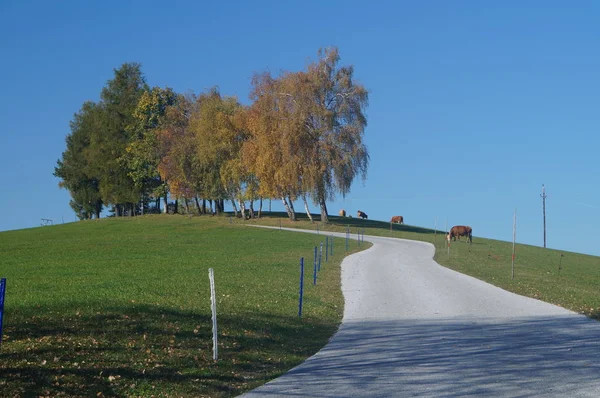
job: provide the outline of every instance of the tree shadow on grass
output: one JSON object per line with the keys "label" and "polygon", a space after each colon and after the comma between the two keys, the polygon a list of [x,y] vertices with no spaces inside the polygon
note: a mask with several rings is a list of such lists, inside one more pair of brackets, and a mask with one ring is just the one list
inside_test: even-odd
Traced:
{"label": "tree shadow on grass", "polygon": [[245,313],[235,317],[218,316],[219,342],[219,362],[212,359],[212,322],[209,316],[166,308],[143,305],[134,307],[105,309],[102,314],[57,315],[13,320],[4,331],[9,337],[0,349],[0,391],[2,396],[162,396],[234,396],[283,373],[320,349],[335,330],[334,326],[295,317],[278,317],[255,313]]}

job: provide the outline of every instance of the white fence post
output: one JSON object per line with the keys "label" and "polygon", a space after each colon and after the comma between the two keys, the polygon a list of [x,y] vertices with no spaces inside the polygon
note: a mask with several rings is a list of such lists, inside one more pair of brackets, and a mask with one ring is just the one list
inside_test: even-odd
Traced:
{"label": "white fence post", "polygon": [[209,268],[209,275],[211,294],[211,301],[212,321],[213,343],[213,360],[217,361],[218,357],[218,348],[217,325],[217,317],[216,300],[215,287],[214,276],[214,272],[213,268]]}

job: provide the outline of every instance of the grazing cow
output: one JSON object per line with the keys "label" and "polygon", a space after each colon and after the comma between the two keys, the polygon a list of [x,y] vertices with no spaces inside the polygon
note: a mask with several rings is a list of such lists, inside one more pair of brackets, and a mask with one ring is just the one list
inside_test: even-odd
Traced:
{"label": "grazing cow", "polygon": [[459,241],[461,236],[466,236],[467,238],[467,242],[472,243],[472,228],[469,226],[453,226],[447,236],[447,239],[449,242],[452,238],[455,242],[458,237]]}
{"label": "grazing cow", "polygon": [[343,209],[342,208],[339,212],[339,216],[342,217],[346,217],[346,211]]}
{"label": "grazing cow", "polygon": [[403,216],[393,216],[390,221],[391,223],[404,224]]}
{"label": "grazing cow", "polygon": [[367,214],[359,210],[358,209],[357,216],[358,218],[367,219],[368,219],[368,218]]}

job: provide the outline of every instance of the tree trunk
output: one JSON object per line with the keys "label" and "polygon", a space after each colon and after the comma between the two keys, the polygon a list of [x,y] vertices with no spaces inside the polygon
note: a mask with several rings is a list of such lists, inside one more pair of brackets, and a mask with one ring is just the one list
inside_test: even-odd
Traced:
{"label": "tree trunk", "polygon": [[311,214],[309,210],[308,204],[306,199],[306,195],[303,195],[303,200],[305,208],[306,213],[312,224],[314,222]]}
{"label": "tree trunk", "polygon": [[260,196],[259,203],[258,217],[260,220],[261,216],[263,203],[263,198],[261,197]]}
{"label": "tree trunk", "polygon": [[200,201],[199,201],[197,196],[194,196],[194,200],[196,201],[196,209],[198,212],[198,214],[202,214],[202,209],[200,207]]}
{"label": "tree trunk", "polygon": [[271,208],[272,200],[270,197],[269,202],[269,212],[271,212]]}
{"label": "tree trunk", "polygon": [[176,199],[175,201],[174,214],[177,214],[178,212],[178,203],[179,199]]}
{"label": "tree trunk", "polygon": [[166,214],[168,213],[168,196],[166,193],[164,196],[164,206],[163,213]]}
{"label": "tree trunk", "polygon": [[295,211],[292,199],[290,199],[292,198],[288,196],[288,199],[289,205],[293,212],[295,213]]}
{"label": "tree trunk", "polygon": [[241,218],[244,219],[246,218],[246,211],[245,202],[243,200],[239,200],[240,211],[241,213]]}
{"label": "tree trunk", "polygon": [[186,212],[186,214],[190,214],[190,212],[188,200],[185,196],[183,199],[184,201],[184,205]]}
{"label": "tree trunk", "polygon": [[321,213],[321,221],[324,223],[328,223],[328,214],[326,205],[324,197],[323,199],[322,197],[319,201]]}
{"label": "tree trunk", "polygon": [[130,217],[134,217],[135,215],[135,211],[134,204],[132,203],[130,203],[128,207],[130,208]]}
{"label": "tree trunk", "polygon": [[234,215],[237,219],[238,215],[238,212],[236,204],[235,205],[235,201],[232,197],[231,201],[234,212]]}
{"label": "tree trunk", "polygon": [[209,202],[209,206],[210,214],[213,215],[213,202],[210,198],[208,201]]}
{"label": "tree trunk", "polygon": [[287,213],[290,220],[292,221],[296,221],[295,211],[294,213],[293,208],[294,207],[290,207],[285,197],[283,196],[282,195],[281,199],[283,203],[285,209]]}
{"label": "tree trunk", "polygon": [[100,218],[101,208],[102,210],[102,205],[97,202],[95,208],[95,212],[97,220],[98,219]]}
{"label": "tree trunk", "polygon": [[255,218],[253,202],[255,201],[251,200],[250,203],[250,218],[253,219]]}
{"label": "tree trunk", "polygon": [[206,214],[206,200],[204,197],[202,200],[203,205],[202,203],[202,214]]}
{"label": "tree trunk", "polygon": [[159,213],[160,213],[160,199],[161,201],[160,197],[157,197],[155,202],[155,206]]}

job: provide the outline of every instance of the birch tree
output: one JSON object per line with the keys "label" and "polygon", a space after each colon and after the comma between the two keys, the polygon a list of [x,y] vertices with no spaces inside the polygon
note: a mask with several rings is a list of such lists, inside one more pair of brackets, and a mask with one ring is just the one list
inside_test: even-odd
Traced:
{"label": "birch tree", "polygon": [[235,206],[236,199],[243,209],[243,186],[245,175],[245,170],[241,163],[240,152],[242,145],[246,138],[246,133],[236,122],[236,115],[243,109],[235,97],[222,97],[217,89],[213,89],[199,96],[197,111],[191,116],[190,127],[196,137],[198,143],[197,150],[200,166],[205,172],[204,177],[204,183],[209,198],[217,200],[216,208],[222,210],[222,199],[230,199]]}
{"label": "birch tree", "polygon": [[248,114],[248,127],[250,135],[244,147],[243,156],[245,164],[260,182],[258,192],[260,196],[280,198],[291,221],[295,221],[296,217],[293,202],[300,192],[300,182],[301,164],[296,143],[296,137],[292,123],[289,102],[293,100],[290,96],[280,94],[283,84],[282,79],[275,79],[268,73],[254,75],[252,82],[253,88],[251,94],[253,102]]}
{"label": "birch tree", "polygon": [[301,196],[309,214],[306,194],[310,194],[315,204],[319,205],[323,223],[328,221],[327,201],[335,199],[337,193],[347,195],[356,176],[366,178],[369,156],[363,141],[364,132],[367,122],[364,112],[368,104],[368,91],[353,80],[353,66],[338,67],[340,57],[336,47],[319,51],[319,60],[308,65],[307,71],[282,73],[277,79],[266,73],[254,76],[251,97],[253,101],[250,122],[251,137],[247,146],[247,167],[252,167],[261,184],[262,191],[281,198],[291,220],[295,218],[292,201]]}
{"label": "birch tree", "polygon": [[337,193],[343,196],[349,193],[353,181],[358,177],[365,181],[368,167],[369,155],[363,139],[367,122],[365,111],[368,104],[368,93],[365,87],[353,80],[354,70],[353,66],[339,66],[340,57],[337,47],[319,50],[319,60],[308,65],[307,72],[298,78],[297,102],[301,104],[298,111],[304,119],[304,127],[307,133],[302,135],[307,154],[308,163],[304,175],[304,187],[310,189],[313,199],[320,207],[322,221],[328,222],[328,215],[326,201],[335,199]]}

